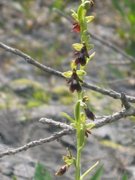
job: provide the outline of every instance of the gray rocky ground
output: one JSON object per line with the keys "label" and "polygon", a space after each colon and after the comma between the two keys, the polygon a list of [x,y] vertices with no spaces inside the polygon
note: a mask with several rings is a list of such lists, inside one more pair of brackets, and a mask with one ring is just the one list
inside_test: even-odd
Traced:
{"label": "gray rocky ground", "polygon": [[[57,121],[65,121],[60,114],[63,111],[72,114],[73,108],[72,104],[75,98],[69,94],[68,90],[65,86],[65,82],[49,74],[41,72],[35,68],[29,65],[22,59],[0,49],[0,150],[1,152],[10,148],[18,147],[32,140],[48,137],[57,130],[53,127],[49,127],[38,122],[41,117],[47,117],[52,118]],[[44,0],[36,1],[30,5],[29,12],[23,10],[22,6],[15,1],[0,0],[0,40],[5,43],[26,52],[37,59],[41,62],[56,69],[63,71],[68,69],[70,59],[72,58],[70,45],[78,38],[70,33],[71,24],[64,18],[59,18],[56,12],[50,11],[51,1],[47,2]],[[134,118],[127,118],[113,124],[108,125],[98,129],[94,130],[88,140],[88,143],[84,151],[82,160],[83,170],[87,168],[97,160],[104,166],[104,173],[103,180],[119,180],[124,172],[128,172],[130,180],[135,180],[135,131],[135,122]],[[62,163],[62,157],[66,152],[66,148],[70,147],[75,154],[75,140],[74,135],[71,136],[66,136],[57,141],[42,145],[10,157],[5,157],[0,159],[0,180],[10,180],[14,176],[19,180],[31,180],[34,175],[36,162],[42,162],[51,173],[54,180],[60,179],[73,180],[73,169],[70,169],[64,177],[57,177],[53,175]],[[92,40],[95,45],[96,56],[87,69],[88,72],[86,80],[99,85],[119,91],[124,91],[131,95],[135,95],[134,90],[134,74],[127,78],[128,73],[130,70],[130,65],[110,65],[113,60],[120,62],[125,60],[122,56],[115,53],[110,49],[96,41]],[[111,21],[111,17],[114,15],[112,7],[110,7],[110,1],[104,1],[108,4],[108,8],[103,9],[104,5],[97,1],[97,8],[94,12],[97,17],[96,22],[90,26],[90,31],[119,45],[122,45],[115,31],[115,23]],[[91,105],[97,115],[109,114],[120,110],[121,104],[119,101],[100,95],[89,90],[88,95],[91,100]],[[68,11],[69,7],[64,10]]]}

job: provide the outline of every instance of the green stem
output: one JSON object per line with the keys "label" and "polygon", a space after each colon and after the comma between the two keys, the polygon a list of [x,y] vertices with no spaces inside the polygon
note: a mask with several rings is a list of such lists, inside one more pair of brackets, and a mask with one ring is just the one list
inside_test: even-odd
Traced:
{"label": "green stem", "polygon": [[[80,180],[81,172],[81,143],[80,140],[81,142],[81,138],[80,135],[81,137],[80,128],[81,128],[80,123],[81,123],[80,120],[81,122],[80,116],[79,116],[77,128],[76,132],[77,144],[77,148],[76,163],[76,178],[74,179],[79,180]],[[81,98],[81,93],[78,92],[78,100],[82,99]]]}
{"label": "green stem", "polygon": [[78,94],[78,100],[82,99],[81,98],[81,92],[76,93]]}
{"label": "green stem", "polygon": [[81,153],[80,140],[80,129],[77,129],[77,151],[76,164],[76,180],[80,180],[81,172]]}

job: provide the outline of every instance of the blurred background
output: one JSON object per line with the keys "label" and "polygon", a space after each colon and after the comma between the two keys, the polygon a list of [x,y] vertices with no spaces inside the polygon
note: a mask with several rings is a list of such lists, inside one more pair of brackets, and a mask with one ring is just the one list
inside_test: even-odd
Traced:
{"label": "blurred background", "polygon": [[[53,133],[59,130],[54,127],[40,124],[38,120],[42,117],[52,118],[57,121],[67,122],[61,115],[61,112],[73,113],[73,106],[76,99],[76,95],[70,93],[67,86],[66,81],[52,75],[44,72],[28,64],[21,58],[0,48],[0,151],[3,151],[10,147],[14,148],[25,144],[32,140],[48,137]],[[12,47],[19,49],[45,65],[60,71],[67,71],[73,56],[72,43],[79,42],[78,36],[71,31],[72,27],[70,16],[70,9],[76,9],[80,1],[62,0],[0,0],[0,41]],[[124,57],[122,54],[115,51],[94,38],[90,38],[94,48],[90,53],[95,50],[96,56],[88,65],[86,81],[93,84],[120,92],[124,92],[129,95],[135,96],[135,0],[125,0],[121,1],[113,0],[95,0],[95,4],[88,13],[95,16],[94,22],[89,25],[89,32],[113,45],[116,49],[118,47],[126,53],[134,58],[134,60]],[[93,130],[83,154],[82,162],[84,170],[96,161],[100,159],[100,164],[103,165],[103,172],[102,179],[107,180],[120,180],[123,174],[127,173],[128,179],[135,180],[135,118],[132,117],[123,119],[116,123],[107,125],[101,128]],[[48,144],[42,145],[10,157],[5,157],[0,160],[0,180],[11,180],[11,179],[24,180],[32,179],[36,171],[35,166],[39,161],[52,175],[52,179],[64,179],[68,180],[75,179],[72,175],[74,171],[71,167],[64,177],[54,177],[56,171],[62,164],[62,156],[66,154],[66,148],[69,147],[75,154],[75,140],[74,136],[66,136],[57,141]],[[97,116],[109,115],[121,109],[121,102],[105,96],[91,90],[87,90],[86,93],[90,98],[89,106]]]}

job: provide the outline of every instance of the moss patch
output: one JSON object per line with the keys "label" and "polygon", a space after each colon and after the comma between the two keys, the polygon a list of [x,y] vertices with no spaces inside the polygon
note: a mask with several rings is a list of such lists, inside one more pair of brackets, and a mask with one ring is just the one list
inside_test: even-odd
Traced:
{"label": "moss patch", "polygon": [[58,86],[54,88],[52,92],[52,98],[58,101],[62,104],[64,105],[68,105],[72,104],[74,100],[73,96],[74,95],[70,93],[68,87],[62,86]]}
{"label": "moss patch", "polygon": [[19,79],[12,81],[10,84],[11,88],[17,96],[18,96],[23,99],[24,106],[25,104],[27,108],[31,108],[39,106],[49,102],[50,98],[50,93],[49,95],[48,91],[45,91],[44,87],[39,83],[32,80],[24,79]]}

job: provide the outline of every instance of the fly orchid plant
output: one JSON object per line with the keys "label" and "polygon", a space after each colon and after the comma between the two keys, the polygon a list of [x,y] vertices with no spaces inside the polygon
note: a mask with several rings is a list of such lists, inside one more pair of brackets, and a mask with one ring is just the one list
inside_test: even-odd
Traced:
{"label": "fly orchid plant", "polygon": [[80,42],[78,43],[74,43],[72,46],[74,50],[74,60],[72,60],[71,65],[71,70],[63,73],[63,74],[67,80],[67,82],[69,86],[70,91],[73,93],[77,93],[78,98],[74,108],[74,117],[69,116],[68,114],[64,113],[63,114],[70,122],[72,127],[75,129],[76,135],[76,156],[74,157],[71,152],[72,151],[68,150],[67,155],[63,157],[64,165],[57,171],[56,175],[62,175],[68,170],[70,166],[74,165],[75,167],[75,180],[83,180],[85,176],[87,176],[95,166],[97,166],[98,162],[97,162],[91,167],[83,173],[81,171],[81,157],[82,151],[86,143],[88,137],[91,132],[91,130],[94,126],[94,122],[88,121],[86,120],[89,119],[93,121],[94,121],[95,117],[94,113],[91,110],[88,106],[88,97],[86,96],[84,91],[82,87],[84,76],[86,75],[86,71],[85,70],[90,60],[94,57],[95,53],[90,54],[89,56],[89,52],[93,47],[90,43],[90,37],[88,33],[88,23],[90,23],[94,18],[94,16],[87,16],[87,12],[89,8],[93,5],[93,1],[89,0],[81,0],[81,3],[77,9],[77,11],[71,10],[72,13],[73,23],[72,31],[76,33],[80,36]]}

